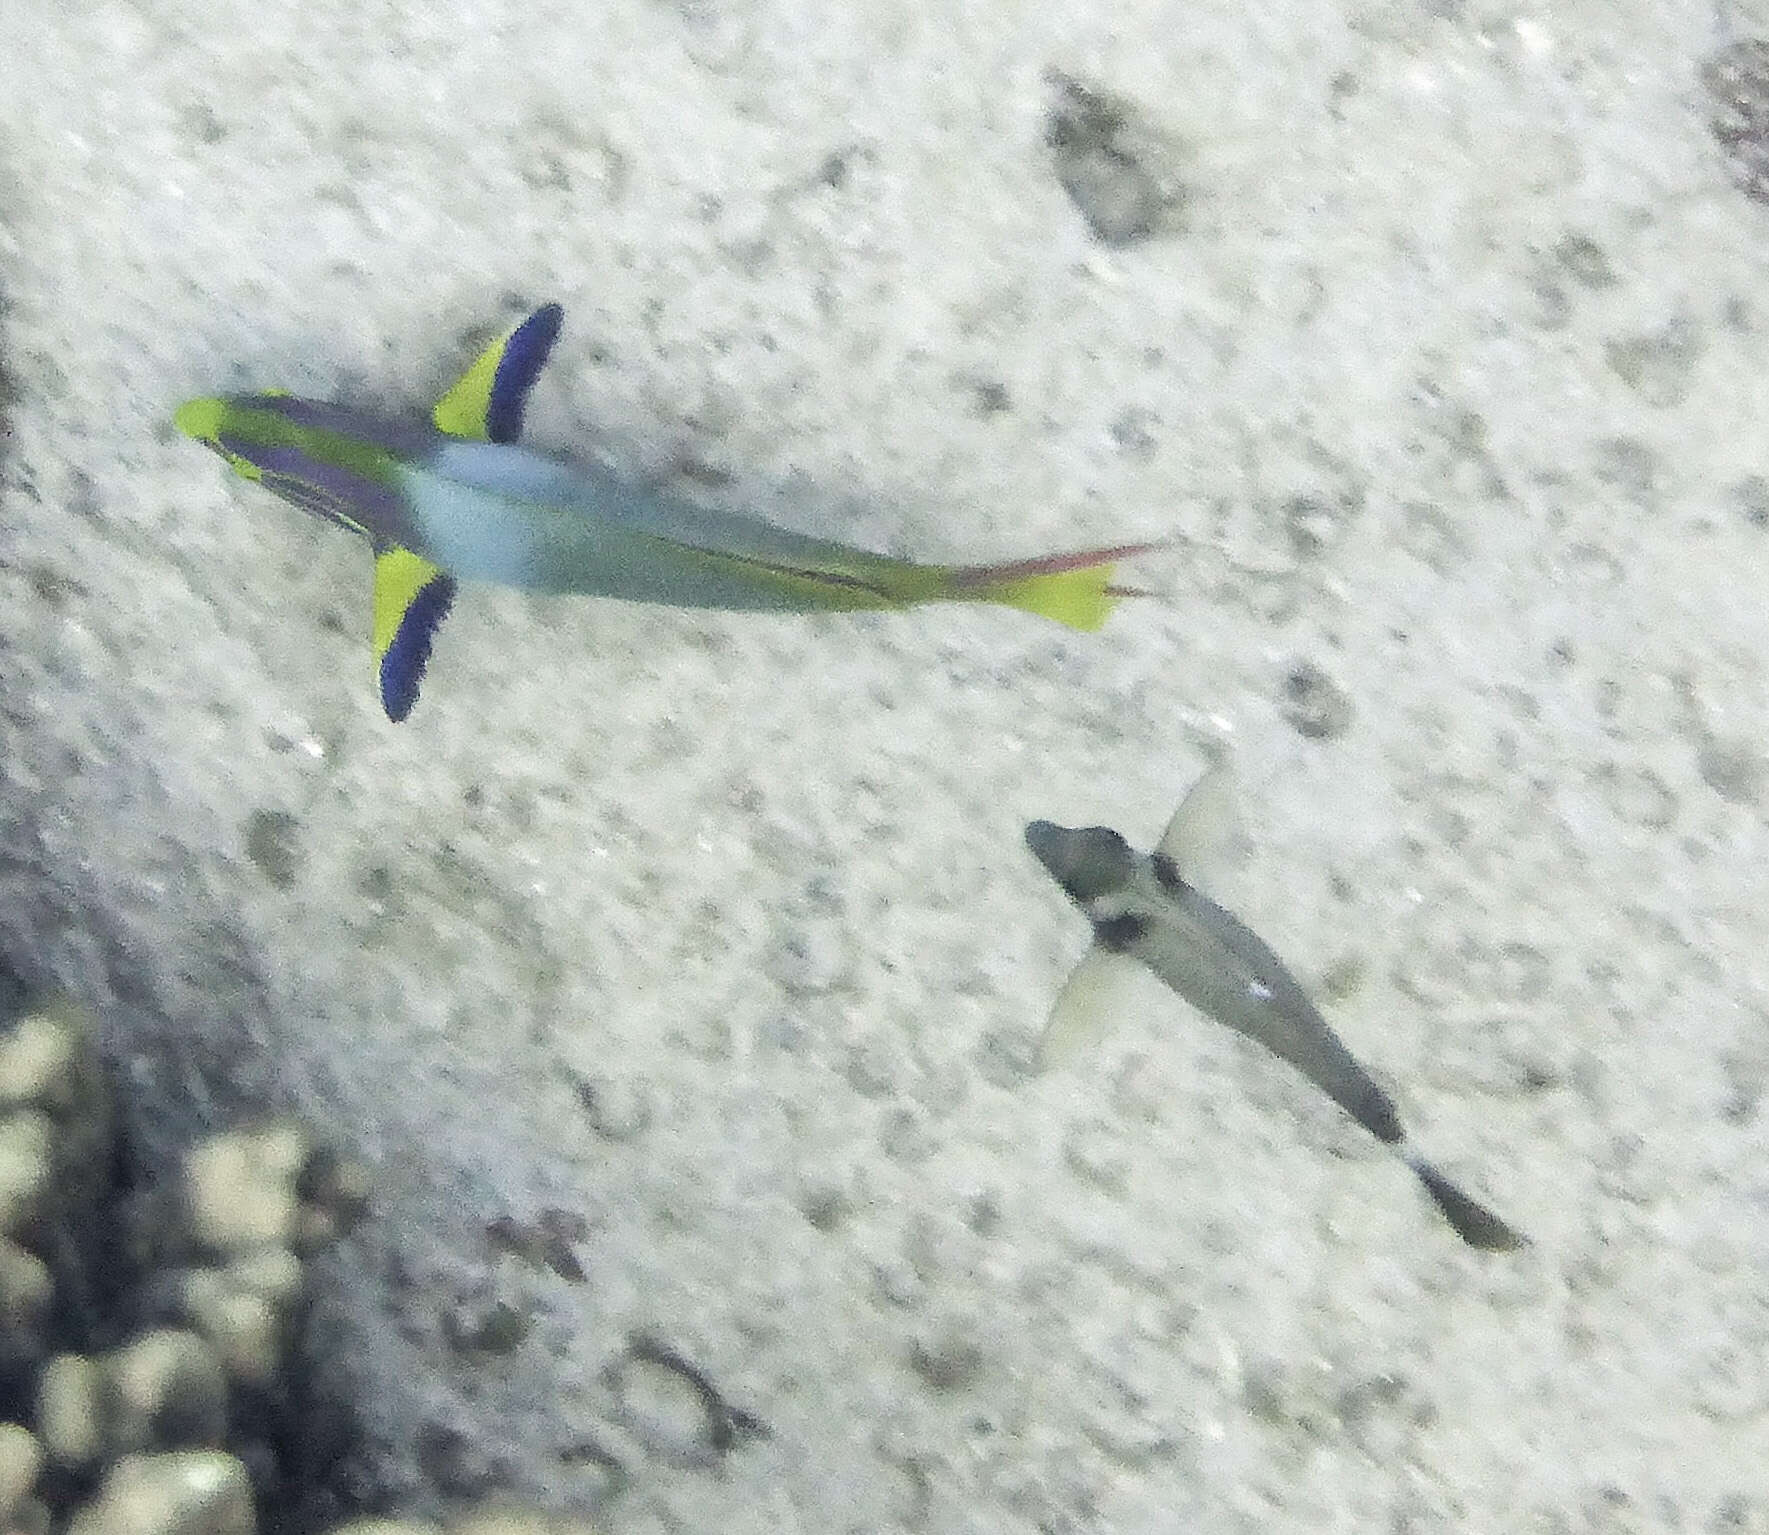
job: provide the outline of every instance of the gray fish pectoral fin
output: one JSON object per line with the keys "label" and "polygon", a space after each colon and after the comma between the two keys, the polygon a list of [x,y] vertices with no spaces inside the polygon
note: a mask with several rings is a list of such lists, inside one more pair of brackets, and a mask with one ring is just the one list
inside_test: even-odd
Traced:
{"label": "gray fish pectoral fin", "polygon": [[1511,1251],[1527,1245],[1527,1239],[1490,1210],[1474,1199],[1422,1158],[1408,1157],[1408,1164],[1457,1234],[1472,1247],[1485,1251]]}
{"label": "gray fish pectoral fin", "polygon": [[1226,758],[1209,768],[1187,793],[1163,833],[1155,851],[1168,860],[1186,882],[1201,888],[1209,885],[1236,830],[1234,775]]}
{"label": "gray fish pectoral fin", "polygon": [[1063,985],[1052,1008],[1037,1049],[1036,1069],[1043,1071],[1068,1063],[1098,1041],[1113,1021],[1119,1009],[1117,1002],[1127,971],[1135,969],[1134,963],[1114,955],[1096,944],[1078,962]]}

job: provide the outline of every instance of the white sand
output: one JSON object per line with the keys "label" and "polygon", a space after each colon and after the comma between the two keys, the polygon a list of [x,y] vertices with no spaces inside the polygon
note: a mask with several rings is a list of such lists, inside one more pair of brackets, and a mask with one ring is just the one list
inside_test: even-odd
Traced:
{"label": "white sand", "polygon": [[[297,1105],[379,1166],[377,1213],[336,1264],[334,1309],[374,1446],[367,1469],[419,1507],[501,1462],[517,1489],[581,1508],[593,1480],[557,1452],[589,1436],[630,1466],[611,1531],[1769,1530],[1769,1197],[1765,777],[1768,532],[1745,517],[1740,482],[1769,472],[1769,214],[1726,183],[1696,69],[1721,38],[1696,3],[1149,5],[474,3],[2,0],[0,23],[0,358],[13,385],[0,531],[0,947],[93,1001],[165,1133],[266,1100]],[[474,590],[449,622],[413,720],[388,727],[369,687],[365,550],[237,481],[168,427],[176,401],[220,388],[274,385],[422,409],[488,326],[550,296],[569,327],[530,417],[536,443],[609,449],[655,471],[687,453],[787,520],[910,553],[980,559],[1170,533],[1178,547],[1136,573],[1162,592],[1090,638],[987,609],[809,621],[697,616]],[[1517,1258],[1463,1252],[1398,1165],[1302,1084],[1152,988],[1090,1070],[1034,1082],[1023,1062],[1084,929],[1019,843],[1028,817],[1109,820],[1146,846],[1206,756],[1227,742],[1240,762],[1251,854],[1226,894],[1297,966],[1435,1156],[1536,1240]],[[1144,148],[1192,194],[1184,226],[1122,251],[1092,241],[1043,144],[1054,67],[1136,104]],[[642,1330],[679,1349],[773,1430],[712,1469],[676,1466],[618,1414],[605,1366]],[[581,1284],[497,1250],[486,1224],[579,1212]],[[489,1360],[450,1349],[443,1324],[501,1298],[539,1320],[515,1352]],[[1308,740],[1286,719],[1285,676],[1306,660],[1350,700],[1346,732]],[[464,1432],[465,1456],[417,1455],[436,1425]]]}

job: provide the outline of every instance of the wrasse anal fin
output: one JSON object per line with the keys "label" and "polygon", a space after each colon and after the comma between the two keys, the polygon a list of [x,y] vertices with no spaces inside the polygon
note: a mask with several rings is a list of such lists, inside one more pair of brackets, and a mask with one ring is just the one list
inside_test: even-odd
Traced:
{"label": "wrasse anal fin", "polygon": [[373,637],[380,697],[389,720],[403,722],[416,702],[436,632],[451,607],[457,588],[453,578],[422,557],[401,547],[377,551],[374,576]]}

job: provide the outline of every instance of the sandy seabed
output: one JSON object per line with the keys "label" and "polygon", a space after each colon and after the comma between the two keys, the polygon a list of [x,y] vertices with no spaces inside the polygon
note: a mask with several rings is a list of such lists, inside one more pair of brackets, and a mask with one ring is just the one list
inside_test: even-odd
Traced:
{"label": "sandy seabed", "polygon": [[[1769,25],[1769,8],[1597,0],[1520,11],[1478,4],[641,3],[8,3],[0,11],[0,951],[27,982],[65,987],[97,1011],[150,1147],[259,1108],[294,1107],[374,1168],[375,1209],[330,1263],[327,1324],[364,1424],[363,1493],[420,1512],[494,1489],[596,1514],[610,1531],[1769,1531],[1769,946],[1766,942],[1769,211],[1737,183],[1741,139],[1716,137],[1703,64]],[[169,428],[183,397],[267,386],[421,411],[492,328],[552,297],[569,319],[529,416],[532,442],[615,460],[812,531],[922,557],[978,562],[1127,539],[1171,540],[1130,574],[1154,592],[1090,637],[989,608],[782,620],[465,592],[410,723],[389,727],[370,688],[366,549],[239,482]],[[1086,932],[1020,843],[1028,818],[1109,822],[1146,847],[1205,762],[1230,750],[1243,785],[1244,851],[1220,893],[1289,958],[1432,1155],[1534,1239],[1521,1255],[1471,1255],[1436,1220],[1403,1168],[1297,1079],[1149,984],[1095,1058],[1058,1076],[1030,1072],[1036,1031]],[[682,1392],[635,1397],[633,1340],[690,1363],[741,1415],[713,1455],[673,1438]]]}

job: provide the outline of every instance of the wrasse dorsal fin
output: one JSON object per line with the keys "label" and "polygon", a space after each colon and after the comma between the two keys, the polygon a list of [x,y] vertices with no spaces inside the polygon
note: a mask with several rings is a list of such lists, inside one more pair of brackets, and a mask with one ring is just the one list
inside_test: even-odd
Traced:
{"label": "wrasse dorsal fin", "polygon": [[456,587],[454,579],[429,561],[407,549],[395,547],[377,550],[374,575],[373,638],[380,696],[389,720],[403,722],[416,701],[436,632],[452,603]]}
{"label": "wrasse dorsal fin", "polygon": [[1183,880],[1211,895],[1238,832],[1233,768],[1226,757],[1213,764],[1186,794],[1169,822],[1154,852],[1167,861]]}
{"label": "wrasse dorsal fin", "polygon": [[521,438],[526,398],[547,360],[562,325],[563,313],[561,305],[549,302],[488,346],[435,406],[431,419],[438,430],[454,437],[512,444]]}

